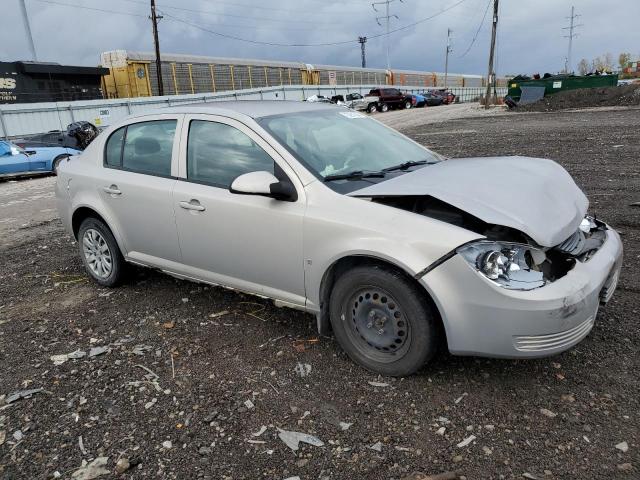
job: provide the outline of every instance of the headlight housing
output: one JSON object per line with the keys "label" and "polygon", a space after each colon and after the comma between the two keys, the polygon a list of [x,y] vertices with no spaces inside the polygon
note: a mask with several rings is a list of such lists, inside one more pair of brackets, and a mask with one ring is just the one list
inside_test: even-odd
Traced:
{"label": "headlight housing", "polygon": [[492,282],[501,287],[514,290],[530,290],[544,286],[550,280],[546,278],[541,265],[546,261],[546,253],[542,250],[528,245],[516,243],[481,240],[461,247],[457,251],[469,264],[472,268]]}

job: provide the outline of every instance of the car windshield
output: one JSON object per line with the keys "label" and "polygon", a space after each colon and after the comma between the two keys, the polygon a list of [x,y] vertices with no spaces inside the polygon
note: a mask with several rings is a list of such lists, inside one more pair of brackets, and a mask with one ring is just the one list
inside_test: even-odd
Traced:
{"label": "car windshield", "polygon": [[260,124],[317,176],[322,178],[356,171],[367,172],[376,172],[408,162],[423,162],[430,163],[442,160],[439,156],[405,137],[399,133],[358,112],[338,108],[311,112],[302,112],[266,117],[259,120]]}

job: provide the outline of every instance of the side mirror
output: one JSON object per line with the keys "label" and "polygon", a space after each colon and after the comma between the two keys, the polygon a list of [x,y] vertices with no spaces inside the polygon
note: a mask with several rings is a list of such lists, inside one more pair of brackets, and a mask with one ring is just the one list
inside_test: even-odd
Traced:
{"label": "side mirror", "polygon": [[278,180],[272,173],[265,171],[257,171],[243,174],[237,177],[232,183],[229,189],[231,193],[238,194],[268,196],[279,200],[294,201],[298,198],[294,187],[290,182]]}

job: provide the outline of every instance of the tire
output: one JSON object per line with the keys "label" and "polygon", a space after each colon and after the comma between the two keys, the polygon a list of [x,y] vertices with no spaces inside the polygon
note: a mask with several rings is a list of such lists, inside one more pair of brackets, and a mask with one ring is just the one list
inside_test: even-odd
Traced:
{"label": "tire", "polygon": [[69,155],[60,155],[53,160],[52,165],[52,172],[57,175],[57,170],[60,163],[65,159],[69,158]]}
{"label": "tire", "polygon": [[410,101],[406,101],[404,104],[404,108],[406,109],[410,109],[412,106],[412,105]]}
{"label": "tire", "polygon": [[384,103],[382,104],[381,104],[379,108],[378,108],[380,112],[387,112],[389,110],[389,106],[385,103]]}
{"label": "tire", "polygon": [[362,266],[351,269],[338,278],[333,287],[329,303],[331,324],[337,340],[343,349],[352,360],[372,372],[390,376],[405,376],[413,374],[431,359],[436,352],[439,342],[440,330],[436,315],[424,298],[424,294],[402,273],[379,266]]}
{"label": "tire", "polygon": [[375,103],[372,103],[368,105],[367,110],[368,113],[374,113],[377,109],[377,107]]}
{"label": "tire", "polygon": [[78,233],[78,245],[80,255],[86,270],[90,277],[98,284],[105,287],[115,287],[123,281],[126,275],[127,265],[114,237],[110,230],[102,221],[89,216],[81,224]]}

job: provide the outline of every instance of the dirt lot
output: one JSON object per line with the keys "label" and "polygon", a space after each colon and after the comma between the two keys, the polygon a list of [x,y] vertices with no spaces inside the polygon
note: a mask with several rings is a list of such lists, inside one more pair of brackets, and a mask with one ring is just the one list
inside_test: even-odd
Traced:
{"label": "dirt lot", "polygon": [[[106,457],[107,478],[115,478],[114,465],[131,466],[120,478],[299,479],[400,479],[415,471],[438,473],[455,470],[468,479],[628,479],[640,477],[640,359],[638,355],[640,296],[640,208],[628,206],[640,200],[640,110],[502,115],[454,120],[419,127],[414,120],[405,133],[449,156],[523,155],[552,157],[564,165],[591,198],[592,210],[622,232],[626,251],[620,286],[610,305],[600,310],[593,333],[576,348],[555,358],[527,361],[458,358],[443,354],[418,375],[404,379],[378,378],[351,363],[331,338],[316,338],[312,316],[271,306],[269,302],[223,290],[177,280],[148,270],[139,270],[129,284],[115,290],[101,289],[86,280],[74,243],[48,209],[54,208],[50,197],[31,198],[50,178],[0,184],[0,405],[11,398],[2,396],[18,390],[43,388],[41,392],[0,407],[0,478],[70,478],[85,460]],[[295,453],[278,438],[278,428],[317,435],[324,446],[301,445]],[[50,356],[107,346],[103,353],[54,364]],[[457,445],[473,435],[467,446]]]}

